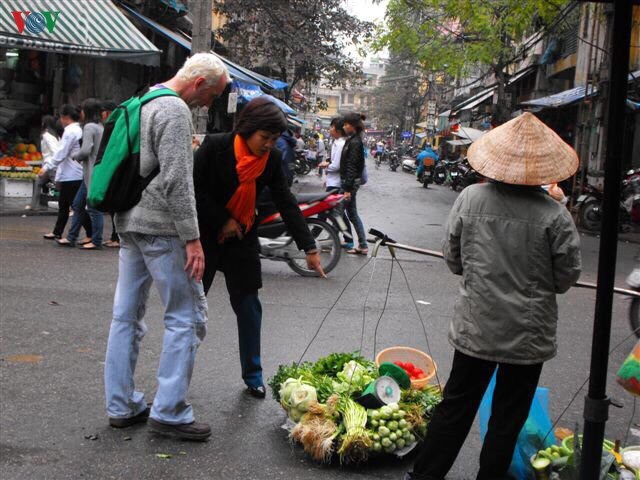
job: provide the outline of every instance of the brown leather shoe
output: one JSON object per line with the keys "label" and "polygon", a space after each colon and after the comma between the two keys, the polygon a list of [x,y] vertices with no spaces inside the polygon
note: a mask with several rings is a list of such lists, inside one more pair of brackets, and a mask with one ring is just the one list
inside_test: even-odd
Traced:
{"label": "brown leather shoe", "polygon": [[209,425],[205,423],[200,423],[194,422],[186,424],[168,424],[149,418],[148,423],[151,431],[158,434],[184,440],[201,441],[206,441],[211,435],[211,429]]}
{"label": "brown leather shoe", "polygon": [[124,418],[114,418],[110,417],[109,422],[110,426],[116,428],[125,428],[136,424],[143,423],[147,422],[151,409],[149,405],[147,408],[138,414],[132,417]]}

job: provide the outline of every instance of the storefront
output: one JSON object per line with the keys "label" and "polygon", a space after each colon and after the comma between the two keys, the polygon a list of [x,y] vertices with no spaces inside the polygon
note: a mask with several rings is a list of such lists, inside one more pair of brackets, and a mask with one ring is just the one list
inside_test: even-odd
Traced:
{"label": "storefront", "polygon": [[18,2],[3,1],[0,5],[0,173],[3,177],[0,194],[26,196],[31,195],[31,186],[15,182],[31,182],[42,158],[39,152],[40,122],[42,115],[56,112],[63,103],[79,103],[87,97],[121,100],[134,92],[146,73],[145,69],[159,65],[160,51],[132,25],[118,8],[110,0],[95,0],[91,2],[71,2],[59,0],[26,0]]}

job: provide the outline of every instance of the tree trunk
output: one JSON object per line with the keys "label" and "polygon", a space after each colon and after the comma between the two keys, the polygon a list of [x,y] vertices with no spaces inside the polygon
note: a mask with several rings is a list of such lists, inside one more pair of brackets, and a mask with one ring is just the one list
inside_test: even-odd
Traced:
{"label": "tree trunk", "polygon": [[502,124],[509,120],[510,114],[509,106],[507,105],[505,93],[505,77],[502,64],[498,64],[495,69],[495,73],[498,80],[497,91],[497,102],[494,109],[493,118],[494,127]]}
{"label": "tree trunk", "polygon": [[[190,2],[190,6],[193,22],[191,54],[206,52],[211,52],[212,7],[212,0],[198,0],[200,1]],[[197,133],[205,133],[208,119],[208,107],[194,108],[193,117],[194,127]]]}

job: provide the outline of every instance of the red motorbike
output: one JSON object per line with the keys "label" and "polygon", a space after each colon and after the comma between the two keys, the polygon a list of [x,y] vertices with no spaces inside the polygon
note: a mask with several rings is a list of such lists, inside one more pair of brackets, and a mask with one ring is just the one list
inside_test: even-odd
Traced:
{"label": "red motorbike", "polygon": [[[299,207],[305,218],[310,231],[316,240],[316,245],[320,254],[323,268],[326,274],[334,269],[340,259],[341,247],[338,231],[347,232],[347,227],[342,218],[340,206],[345,195],[326,192],[312,194],[300,194],[296,195]],[[258,207],[260,211],[258,229],[261,257],[266,259],[285,262],[294,271],[303,276],[320,276],[317,272],[307,268],[306,254],[298,249],[284,222],[273,204],[262,204]]]}

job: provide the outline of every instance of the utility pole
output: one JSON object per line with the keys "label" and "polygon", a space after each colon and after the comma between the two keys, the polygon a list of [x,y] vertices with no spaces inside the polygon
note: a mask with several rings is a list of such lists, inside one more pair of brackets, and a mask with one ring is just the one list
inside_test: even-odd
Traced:
{"label": "utility pole", "polygon": [[[193,0],[189,2],[189,8],[192,15],[193,22],[191,54],[211,51],[212,17],[212,0]],[[208,107],[201,107],[194,110],[193,116],[194,126],[196,133],[201,134],[206,132],[206,128],[208,117]]]}

